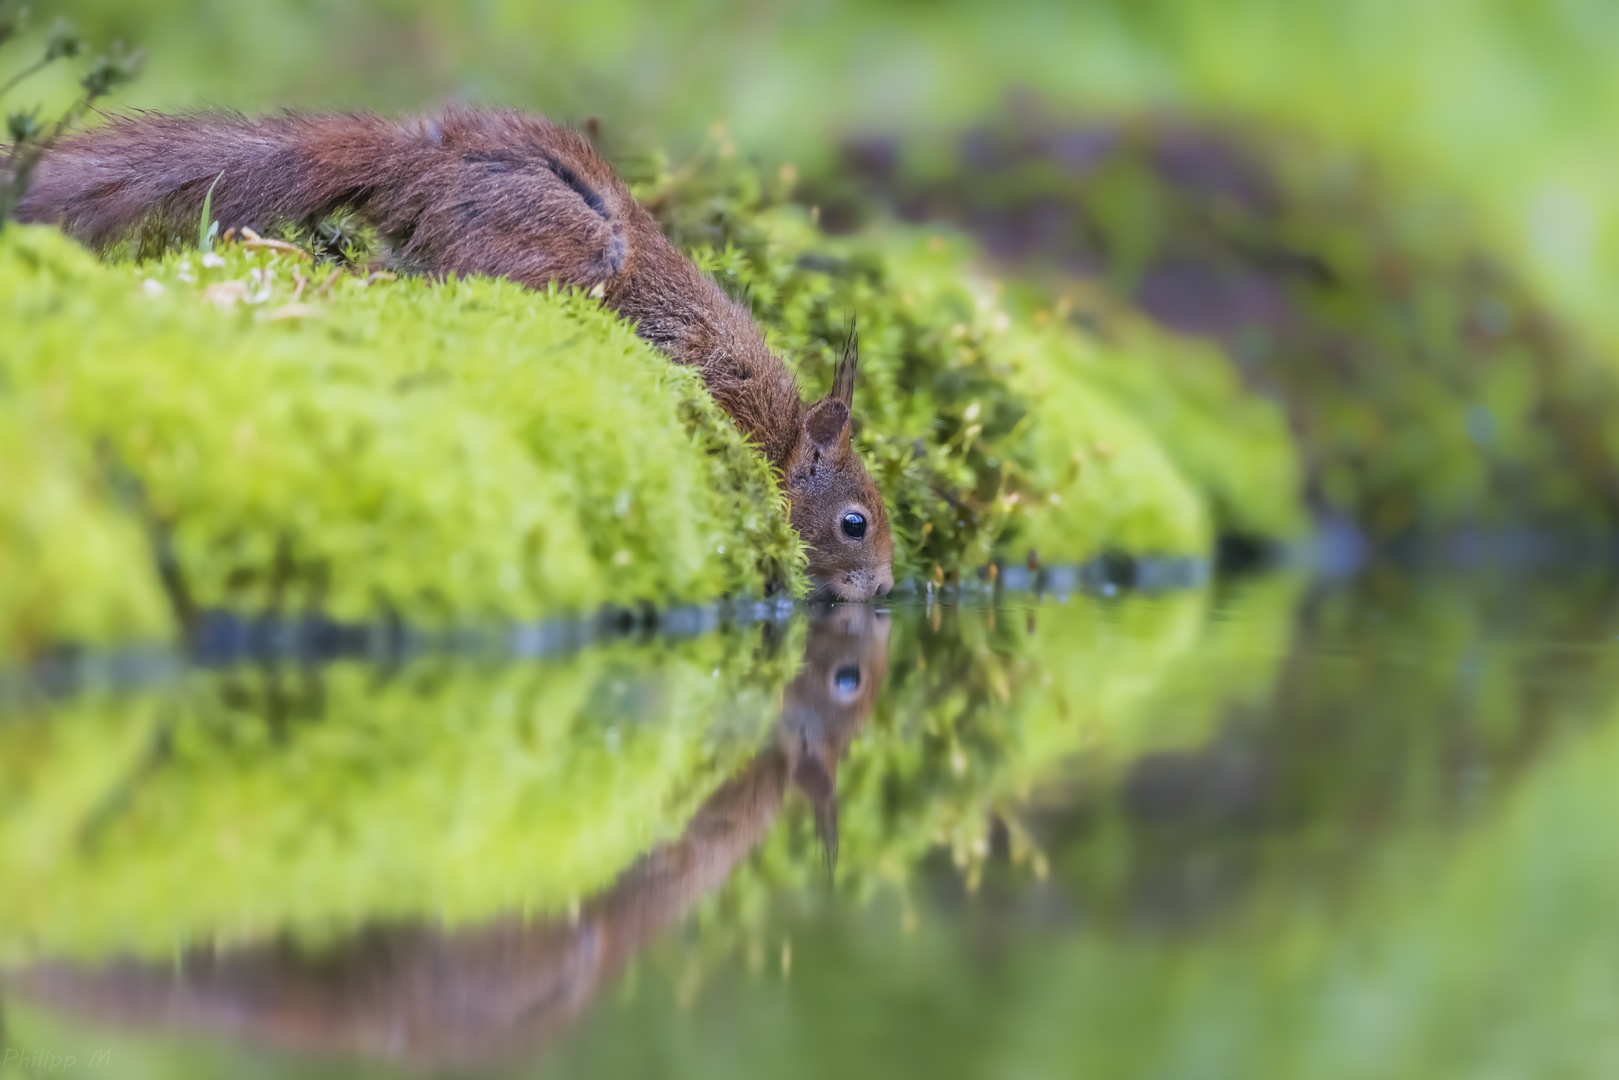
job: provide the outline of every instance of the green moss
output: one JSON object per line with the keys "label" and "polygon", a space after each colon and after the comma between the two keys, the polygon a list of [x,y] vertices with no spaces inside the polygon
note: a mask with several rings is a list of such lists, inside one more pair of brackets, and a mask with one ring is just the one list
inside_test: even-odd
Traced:
{"label": "green moss", "polygon": [[[1283,410],[1275,401],[1247,389],[1225,355],[1211,344],[1166,332],[1100,296],[1074,288],[1050,310],[1040,305],[1031,314],[1036,331],[1022,342],[1023,363],[1016,366],[1024,377],[1054,387],[1058,381],[1083,383],[1116,404],[1147,431],[1177,471],[1198,494],[1218,535],[1281,540],[1304,532],[1309,526],[1301,495],[1305,486],[1301,456]],[[1065,315],[1096,327],[1090,333],[1058,322]],[[1025,288],[1024,306],[1044,303],[1042,294]],[[1024,392],[1036,401],[1044,394],[1032,386]],[[1056,416],[1055,407],[1042,415]]]}
{"label": "green moss", "polygon": [[1146,427],[1083,375],[1078,360],[1084,346],[1062,333],[1020,333],[1005,344],[1013,369],[1012,382],[1033,404],[1030,455],[1034,460],[1032,505],[1023,510],[1023,526],[999,545],[1014,558],[1070,559],[1105,552],[1202,555],[1210,550],[1214,536],[1209,506]]}
{"label": "green moss", "polygon": [[4,497],[0,499],[0,658],[29,654],[55,643],[103,644],[165,638],[171,631],[169,610],[148,557],[146,539],[132,519],[117,507],[84,447],[77,446],[43,416],[37,405],[25,405],[0,385],[0,471],[4,476]]}
{"label": "green moss", "polygon": [[604,602],[688,600],[797,584],[799,551],[777,483],[688,371],[674,367],[586,296],[526,291],[506,281],[371,282],[340,274],[324,289],[310,283],[293,303],[296,259],[229,247],[218,266],[178,253],[155,265],[104,267],[50,230],[10,229],[0,241],[0,295],[8,336],[0,371],[21,400],[48,402],[77,447],[93,446],[138,484],[147,512],[171,538],[187,591],[199,607],[315,609],[350,620],[392,612],[422,623],[586,610]]}

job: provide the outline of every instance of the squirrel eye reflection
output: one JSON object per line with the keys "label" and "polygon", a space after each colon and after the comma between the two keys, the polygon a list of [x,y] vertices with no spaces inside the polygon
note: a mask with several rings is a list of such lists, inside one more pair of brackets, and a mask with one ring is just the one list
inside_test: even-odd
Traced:
{"label": "squirrel eye reflection", "polygon": [[848,665],[838,668],[834,675],[834,687],[839,693],[848,694],[855,692],[859,688],[861,680],[860,670],[857,666]]}
{"label": "squirrel eye reflection", "polygon": [[843,533],[853,539],[860,540],[865,534],[867,526],[865,517],[857,512],[850,511],[842,516],[841,524]]}

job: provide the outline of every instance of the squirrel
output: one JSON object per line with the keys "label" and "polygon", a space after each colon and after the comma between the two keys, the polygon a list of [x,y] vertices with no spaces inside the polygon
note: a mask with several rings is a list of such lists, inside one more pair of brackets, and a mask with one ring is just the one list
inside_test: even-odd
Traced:
{"label": "squirrel", "polygon": [[335,212],[348,210],[376,228],[396,269],[433,276],[492,275],[540,289],[554,282],[590,291],[635,325],[640,336],[678,363],[696,367],[710,393],[783,478],[791,522],[805,544],[815,595],[859,602],[892,589],[892,538],[882,497],[850,444],[857,349],[838,363],[830,394],[806,406],[793,375],[770,350],[748,312],[671,245],[650,215],[583,135],[543,117],[512,110],[457,108],[399,121],[364,112],[332,115],[130,114],[65,140],[43,157],[14,213],[20,222],[54,224],[101,252],[145,224],[194,223],[211,189],[211,211],[223,229],[311,226]]}

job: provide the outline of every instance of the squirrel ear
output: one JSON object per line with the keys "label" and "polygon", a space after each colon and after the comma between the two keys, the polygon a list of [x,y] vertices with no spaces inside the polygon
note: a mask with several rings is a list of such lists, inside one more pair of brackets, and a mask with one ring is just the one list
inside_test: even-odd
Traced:
{"label": "squirrel ear", "polygon": [[836,366],[831,391],[807,410],[803,422],[804,430],[811,443],[822,452],[836,453],[840,460],[850,452],[852,400],[858,357],[858,349],[856,331],[851,323],[850,337]]}
{"label": "squirrel ear", "polygon": [[829,397],[843,403],[845,407],[852,411],[852,401],[858,362],[858,333],[856,324],[852,318],[849,336],[845,344],[843,353],[836,364],[832,388]]}
{"label": "squirrel ear", "polygon": [[822,450],[829,450],[848,439],[850,424],[850,411],[844,402],[828,396],[815,403],[806,413],[803,423],[805,432],[813,444]]}

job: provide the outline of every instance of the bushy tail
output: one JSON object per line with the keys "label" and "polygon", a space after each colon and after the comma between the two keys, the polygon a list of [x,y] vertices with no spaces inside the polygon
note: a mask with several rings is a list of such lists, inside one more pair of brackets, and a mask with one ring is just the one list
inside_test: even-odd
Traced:
{"label": "bushy tail", "polygon": [[115,118],[109,125],[69,138],[42,159],[16,212],[18,221],[56,224],[89,245],[103,250],[146,222],[194,226],[211,185],[218,179],[210,207],[223,228],[309,222],[364,198],[365,190],[393,171],[407,128],[373,115],[311,116],[290,115],[253,119],[225,113],[173,115],[143,113]]}

